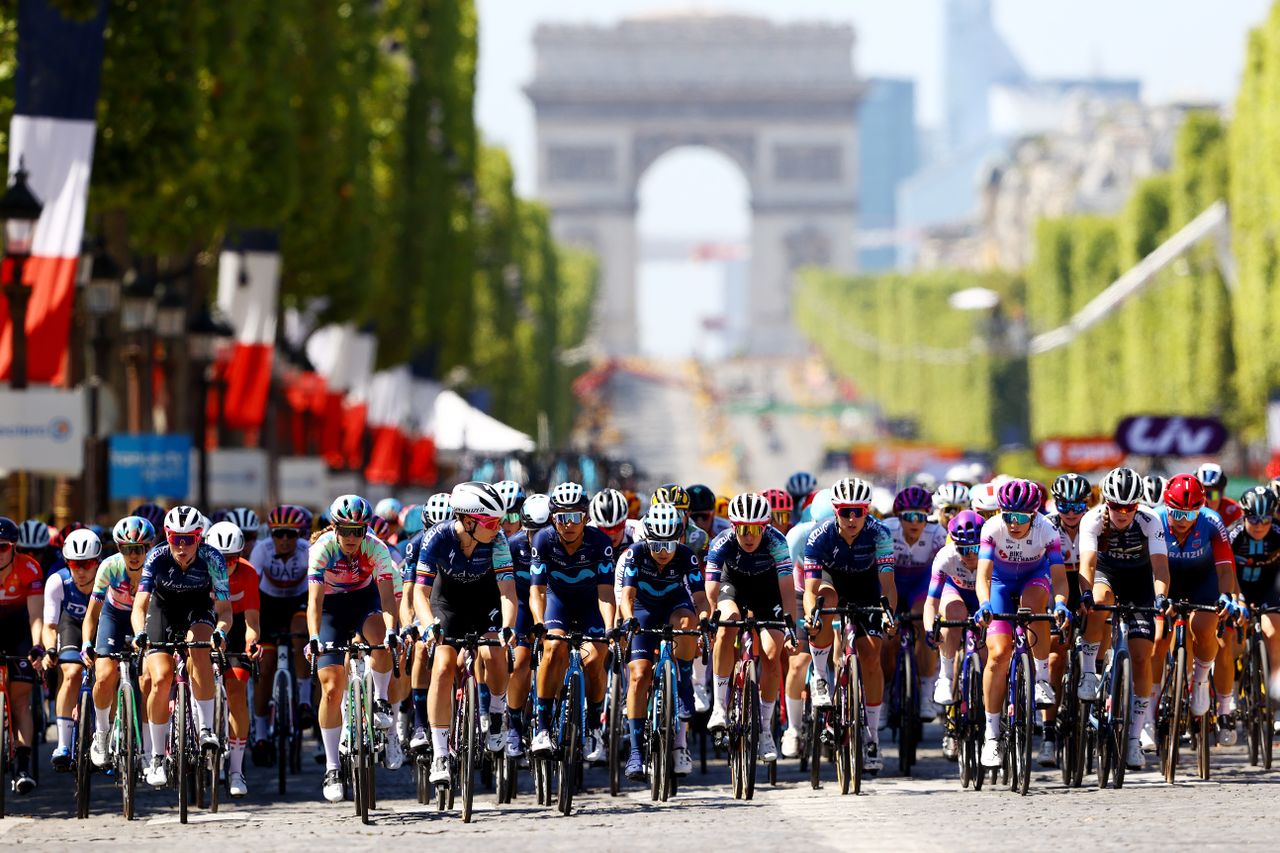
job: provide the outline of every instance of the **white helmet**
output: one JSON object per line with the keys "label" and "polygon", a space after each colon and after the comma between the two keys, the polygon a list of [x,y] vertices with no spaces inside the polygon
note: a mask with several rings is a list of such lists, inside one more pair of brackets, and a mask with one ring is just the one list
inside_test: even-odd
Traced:
{"label": "white helmet", "polygon": [[609,488],[600,491],[591,499],[589,511],[592,522],[598,527],[614,527],[625,522],[628,516],[628,506],[626,498],[622,493],[614,489]]}
{"label": "white helmet", "polygon": [[454,515],[482,515],[500,517],[506,513],[505,503],[493,486],[487,483],[476,481],[471,481],[456,485],[450,496],[450,504]]}
{"label": "white helmet", "polygon": [[260,527],[260,520],[254,511],[247,507],[237,507],[226,511],[226,520],[232,522],[243,532],[251,532],[256,534]]}
{"label": "white helmet", "polygon": [[431,526],[446,521],[452,517],[452,508],[450,502],[450,493],[446,492],[432,494],[422,508],[424,526]]}
{"label": "white helmet", "polygon": [[203,532],[207,527],[207,519],[194,507],[187,505],[179,505],[169,510],[164,517],[164,533],[177,533],[181,534]]}
{"label": "white helmet", "polygon": [[212,525],[206,536],[212,546],[225,556],[242,553],[245,546],[244,536],[239,526],[232,521],[223,521]]}
{"label": "white helmet", "polygon": [[944,476],[946,481],[951,482],[957,482],[965,484],[972,482],[971,478],[973,474],[972,466],[966,463],[958,463],[947,469]]}
{"label": "white helmet", "polygon": [[1106,501],[1121,504],[1135,504],[1140,502],[1144,496],[1144,486],[1142,477],[1133,469],[1125,467],[1119,467],[1113,469],[1104,476],[1100,484],[1101,497]]}
{"label": "white helmet", "polygon": [[970,501],[972,509],[977,512],[995,512],[999,510],[997,495],[997,486],[993,483],[981,483],[973,487],[970,491]]}
{"label": "white helmet", "polygon": [[945,506],[964,506],[970,503],[970,489],[961,482],[944,482],[933,494],[933,506],[940,509]]}
{"label": "white helmet", "polygon": [[38,519],[28,519],[19,526],[17,541],[17,547],[29,550],[39,550],[49,546],[51,537],[48,525]]}
{"label": "white helmet", "polygon": [[659,503],[651,505],[643,519],[642,524],[646,539],[654,541],[675,541],[683,531],[683,522],[680,511],[671,503]]}
{"label": "white helmet", "polygon": [[512,512],[517,505],[521,492],[521,487],[515,480],[500,480],[492,485],[502,499],[506,508],[506,512]]}
{"label": "white helmet", "polygon": [[736,496],[731,500],[728,508],[729,520],[734,523],[751,524],[761,524],[768,523],[771,518],[771,507],[768,500],[758,493],[743,493]]}
{"label": "white helmet", "polygon": [[832,502],[835,507],[858,505],[869,505],[873,497],[873,491],[870,483],[859,478],[843,478],[835,483],[832,487]]}
{"label": "white helmet", "polygon": [[1196,471],[1196,477],[1205,489],[1221,489],[1225,487],[1227,479],[1220,464],[1213,462],[1207,462],[1200,465]]}
{"label": "white helmet", "polygon": [[587,502],[585,490],[579,483],[569,481],[558,484],[549,492],[553,511],[564,510],[577,510],[584,509]]}
{"label": "white helmet", "polygon": [[550,521],[551,504],[549,496],[542,493],[535,493],[527,496],[521,511],[521,519],[522,527],[527,530],[536,530],[546,526]]}
{"label": "white helmet", "polygon": [[98,558],[101,554],[102,546],[99,536],[89,529],[78,529],[68,534],[63,544],[62,555],[65,560],[90,560]]}
{"label": "white helmet", "polygon": [[926,490],[932,492],[937,486],[937,478],[932,473],[923,471],[916,474],[912,481],[912,485],[920,486]]}

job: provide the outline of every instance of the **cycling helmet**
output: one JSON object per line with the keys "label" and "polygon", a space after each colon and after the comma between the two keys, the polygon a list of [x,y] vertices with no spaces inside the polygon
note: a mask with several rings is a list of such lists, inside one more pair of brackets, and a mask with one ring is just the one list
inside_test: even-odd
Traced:
{"label": "cycling helmet", "polygon": [[102,544],[100,538],[89,529],[79,529],[70,533],[65,539],[62,548],[62,555],[65,560],[91,560],[100,557],[102,550]]}
{"label": "cycling helmet", "polygon": [[714,511],[716,500],[716,496],[708,486],[701,484],[690,485],[686,490],[689,498],[689,511],[693,513]]}
{"label": "cycling helmet", "polygon": [[163,526],[164,519],[166,514],[163,508],[154,503],[148,503],[140,504],[132,510],[130,515],[142,517],[151,522],[154,528],[159,529]]}
{"label": "cycling helmet", "polygon": [[209,529],[213,526],[213,521],[202,513],[200,515],[200,531],[202,536],[206,535]]}
{"label": "cycling helmet", "polygon": [[1167,480],[1157,475],[1149,475],[1143,479],[1143,484],[1144,494],[1142,502],[1148,506],[1153,507],[1161,503],[1163,494],[1167,484]]}
{"label": "cycling helmet", "polygon": [[958,463],[947,469],[944,476],[946,481],[952,483],[958,483],[965,486],[966,489],[971,488],[974,483],[972,466],[966,463]]}
{"label": "cycling helmet", "polygon": [[1100,484],[1102,497],[1106,501],[1121,504],[1135,504],[1141,501],[1144,493],[1142,479],[1138,473],[1131,468],[1119,467],[1113,469],[1105,475]]}
{"label": "cycling helmet", "polygon": [[478,481],[470,481],[455,486],[450,496],[450,505],[455,516],[478,515],[500,517],[506,513],[506,507],[502,498],[491,484]]}
{"label": "cycling helmet", "polygon": [[148,520],[139,516],[127,516],[119,520],[113,528],[112,535],[115,542],[120,545],[133,544],[151,544],[156,539],[156,533],[154,528]]}
{"label": "cycling helmet", "polygon": [[947,528],[953,543],[958,546],[974,546],[980,543],[982,527],[985,520],[976,512],[972,510],[962,510],[949,523]]}
{"label": "cycling helmet", "polygon": [[948,506],[968,506],[970,499],[970,489],[962,482],[950,481],[939,486],[932,496],[932,506],[937,509]]}
{"label": "cycling helmet", "polygon": [[653,504],[642,521],[645,538],[652,541],[673,541],[679,538],[683,530],[683,522],[680,512],[674,505],[665,503]]}
{"label": "cycling helmet", "polygon": [[1246,518],[1269,518],[1273,517],[1277,507],[1277,501],[1275,496],[1268,487],[1256,486],[1245,491],[1240,499],[1240,504]]}
{"label": "cycling helmet", "polygon": [[905,488],[898,492],[894,499],[893,510],[895,514],[906,511],[919,511],[928,512],[932,506],[932,497],[926,489],[916,484]]}
{"label": "cycling helmet", "polygon": [[1087,502],[1091,494],[1091,486],[1088,480],[1081,475],[1074,473],[1067,473],[1058,476],[1053,482],[1051,491],[1055,502],[1066,503],[1078,503]]}
{"label": "cycling helmet", "polygon": [[835,511],[831,497],[831,490],[825,488],[816,492],[812,501],[809,506],[810,517],[813,522],[820,522],[834,517]]}
{"label": "cycling helmet", "polygon": [[238,525],[231,520],[216,523],[209,530],[207,536],[208,542],[225,557],[239,554],[244,550],[245,540],[242,531]]}
{"label": "cycling helmet", "polygon": [[48,525],[37,519],[30,519],[20,524],[17,540],[17,547],[28,550],[42,550],[50,545],[50,533]]}
{"label": "cycling helmet", "polygon": [[1268,484],[1268,487],[1276,497],[1278,502],[1280,502],[1280,477],[1272,478]]}
{"label": "cycling helmet", "polygon": [[403,536],[410,537],[424,529],[422,510],[422,506],[417,504],[411,504],[403,507],[399,517],[399,522]]}
{"label": "cycling helmet", "polygon": [[556,485],[552,490],[549,495],[553,511],[574,510],[581,510],[586,509],[588,503],[585,491],[581,485],[575,482],[563,482]]}
{"label": "cycling helmet", "polygon": [[541,493],[535,493],[527,496],[521,509],[521,523],[523,528],[528,531],[534,531],[546,527],[550,521],[551,502],[548,495]]}
{"label": "cycling helmet", "polygon": [[870,483],[859,478],[843,478],[835,483],[832,487],[832,503],[836,508],[854,505],[868,505],[872,502],[873,492]]}
{"label": "cycling helmet", "polygon": [[282,504],[273,508],[268,515],[267,525],[271,529],[290,529],[303,530],[310,526],[309,513],[304,508],[289,504]]}
{"label": "cycling helmet", "polygon": [[625,522],[627,518],[627,505],[625,497],[619,491],[612,489],[604,489],[592,497],[589,509],[591,521],[598,527],[614,527]]}
{"label": "cycling helmet", "polygon": [[921,472],[916,474],[912,481],[912,485],[920,487],[931,493],[937,486],[937,478],[929,472]]}
{"label": "cycling helmet", "polygon": [[995,485],[991,483],[982,483],[973,487],[970,491],[971,509],[978,513],[987,512],[997,512],[1000,508]]}
{"label": "cycling helmet", "polygon": [[729,498],[723,495],[719,495],[716,500],[715,511],[716,516],[727,520],[728,514]]}
{"label": "cycling helmet", "polygon": [[245,507],[238,507],[226,511],[224,520],[229,521],[236,525],[243,533],[256,535],[260,526],[259,518],[252,509]]}
{"label": "cycling helmet", "polygon": [[370,523],[369,528],[373,535],[380,540],[385,542],[391,534],[391,524],[384,518],[375,514]]}
{"label": "cycling helmet", "polygon": [[185,534],[190,533],[202,533],[204,517],[196,508],[188,505],[179,505],[165,513],[163,526],[166,534],[171,533]]}
{"label": "cycling helmet", "polygon": [[1206,490],[1226,490],[1228,479],[1219,463],[1208,462],[1200,465],[1197,469],[1195,475]]}
{"label": "cycling helmet", "polygon": [[422,507],[421,514],[424,527],[429,527],[452,518],[452,507],[450,501],[450,493],[440,492],[432,495]]}
{"label": "cycling helmet", "polygon": [[997,493],[997,502],[1000,510],[1015,512],[1036,512],[1041,506],[1041,493],[1035,484],[1029,480],[1019,479],[1012,479],[1000,486]]}
{"label": "cycling helmet", "polygon": [[794,508],[794,501],[791,495],[780,489],[775,488],[766,490],[761,494],[769,503],[772,512],[791,512]]}
{"label": "cycling helmet", "polygon": [[817,490],[818,484],[816,477],[807,471],[797,471],[789,477],[784,488],[794,499],[799,500],[811,494]]}
{"label": "cycling helmet", "polygon": [[651,504],[664,503],[670,503],[682,512],[688,511],[690,506],[690,498],[688,492],[682,487],[677,484],[667,484],[658,487],[654,492],[651,499]]}
{"label": "cycling helmet", "polygon": [[372,507],[367,500],[358,495],[353,494],[341,495],[333,501],[329,508],[331,523],[336,526],[341,525],[368,525],[374,515]]}
{"label": "cycling helmet", "polygon": [[403,506],[400,500],[393,497],[388,497],[379,501],[376,505],[374,511],[375,516],[386,520],[389,522],[398,522]]}
{"label": "cycling helmet", "polygon": [[519,510],[519,505],[524,496],[521,486],[515,480],[503,480],[493,484],[494,488],[503,500],[507,512],[515,512]]}
{"label": "cycling helmet", "polygon": [[0,541],[12,542],[16,543],[19,535],[19,530],[17,524],[7,517],[0,516]]}
{"label": "cycling helmet", "polygon": [[[1163,492],[1164,504],[1171,509],[1185,511],[1197,510],[1203,507],[1205,502],[1205,496],[1204,489],[1200,481],[1193,474],[1177,474],[1169,480]],[[1102,488],[1107,488],[1105,479]]]}
{"label": "cycling helmet", "polygon": [[754,493],[742,493],[731,499],[729,507],[729,518],[731,522],[743,524],[761,524],[768,523],[771,519],[771,508],[768,500],[761,495]]}

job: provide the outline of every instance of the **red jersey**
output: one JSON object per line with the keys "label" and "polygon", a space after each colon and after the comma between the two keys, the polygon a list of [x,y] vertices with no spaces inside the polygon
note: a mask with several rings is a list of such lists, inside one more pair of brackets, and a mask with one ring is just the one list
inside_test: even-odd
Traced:
{"label": "red jersey", "polygon": [[43,597],[43,573],[38,562],[29,556],[15,553],[11,565],[0,581],[0,619],[20,612],[25,615],[27,611],[27,601],[31,598]]}
{"label": "red jersey", "polygon": [[1244,514],[1240,505],[1236,500],[1225,497],[1221,498],[1217,511],[1224,525],[1229,529],[1238,522],[1242,520]]}
{"label": "red jersey", "polygon": [[241,614],[248,610],[260,610],[259,581],[259,575],[253,565],[240,556],[233,562],[228,565],[230,598],[234,615]]}

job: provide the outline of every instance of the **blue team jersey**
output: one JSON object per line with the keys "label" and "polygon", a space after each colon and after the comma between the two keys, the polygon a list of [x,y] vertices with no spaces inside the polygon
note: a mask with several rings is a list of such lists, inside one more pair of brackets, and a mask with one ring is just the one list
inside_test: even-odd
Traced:
{"label": "blue team jersey", "polygon": [[45,580],[45,605],[44,622],[56,626],[64,614],[75,623],[83,622],[92,590],[88,593],[78,590],[69,568],[62,568]]}
{"label": "blue team jersey", "polygon": [[139,592],[149,592],[163,596],[167,594],[211,593],[217,601],[230,601],[227,566],[220,551],[205,543],[199,544],[195,558],[186,569],[179,567],[166,541],[150,551],[144,564],[139,584]]}
{"label": "blue team jersey", "polygon": [[725,531],[718,535],[708,548],[706,559],[706,575],[709,582],[720,582],[722,573],[728,571],[736,576],[747,577],[775,573],[779,579],[790,577],[794,569],[786,539],[781,532],[771,526],[765,526],[761,542],[753,552],[746,552],[740,546],[732,529]]}
{"label": "blue team jersey", "polygon": [[421,544],[427,531],[422,529],[400,545],[403,550],[404,559],[400,566],[400,571],[402,583],[408,585],[415,583],[416,573]]}
{"label": "blue team jersey", "polygon": [[582,541],[572,555],[567,552],[556,530],[549,527],[537,532],[532,540],[530,571],[531,586],[546,586],[559,595],[590,591],[593,595],[597,585],[613,586],[614,550],[610,538],[597,528],[585,526]]}
{"label": "blue team jersey", "polygon": [[1180,543],[1170,528],[1168,508],[1162,505],[1156,511],[1162,523],[1170,571],[1191,573],[1213,570],[1216,564],[1235,564],[1231,542],[1225,526],[1218,514],[1207,507],[1201,508],[1184,542]]}
{"label": "blue team jersey", "polygon": [[875,517],[868,517],[862,529],[852,543],[848,543],[840,536],[837,518],[827,519],[812,529],[804,548],[804,569],[806,579],[820,579],[824,571],[831,575],[860,573],[879,570],[885,572],[893,570],[895,563],[892,532]]}
{"label": "blue team jersey", "polygon": [[637,598],[648,607],[653,608],[674,598],[682,598],[703,591],[703,578],[698,555],[686,545],[679,544],[674,555],[664,568],[658,565],[646,543],[637,543],[630,546],[624,551],[620,561],[623,587],[637,589]]}
{"label": "blue team jersey", "polygon": [[435,525],[426,531],[418,553],[416,581],[428,587],[433,586],[437,573],[446,576],[451,582],[474,583],[492,574],[497,581],[513,580],[512,560],[506,536],[500,531],[491,543],[476,543],[470,558],[465,555],[453,521],[448,520]]}
{"label": "blue team jersey", "polygon": [[531,581],[532,545],[527,531],[521,530],[507,540],[511,551],[518,599],[527,602]]}

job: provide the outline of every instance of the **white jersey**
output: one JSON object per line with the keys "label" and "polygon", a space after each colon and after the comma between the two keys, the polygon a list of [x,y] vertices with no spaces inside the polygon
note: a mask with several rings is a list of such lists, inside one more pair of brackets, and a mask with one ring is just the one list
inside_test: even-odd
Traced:
{"label": "white jersey", "polygon": [[947,533],[941,526],[934,523],[926,523],[924,530],[915,542],[910,544],[906,542],[901,522],[897,517],[889,517],[882,522],[892,534],[895,563],[895,571],[911,573],[929,571],[936,556],[947,542]]}
{"label": "white jersey", "polygon": [[1124,569],[1148,566],[1152,555],[1167,555],[1167,546],[1160,517],[1153,511],[1144,507],[1138,508],[1131,524],[1125,530],[1113,530],[1102,548],[1099,543],[1103,539],[1104,519],[1103,514],[1107,512],[1106,505],[1102,504],[1090,510],[1082,519],[1078,543],[1080,553],[1087,552],[1097,553],[1101,564],[1112,569]]}
{"label": "white jersey", "polygon": [[963,559],[957,551],[953,543],[948,542],[937,554],[934,559],[932,581],[936,583],[948,578],[958,589],[971,591],[976,588],[976,571],[966,567]]}
{"label": "white jersey", "polygon": [[1059,532],[1045,515],[1034,515],[1026,538],[1014,538],[1000,513],[985,521],[981,533],[979,558],[993,560],[995,576],[1009,578],[1022,577],[1041,568],[1046,562],[1051,565],[1062,563],[1062,540]]}
{"label": "white jersey", "polygon": [[1079,536],[1080,530],[1078,526],[1074,537],[1060,526],[1059,520],[1055,519],[1055,525],[1058,529],[1060,535],[1063,561],[1068,571],[1078,571],[1079,557]]}

